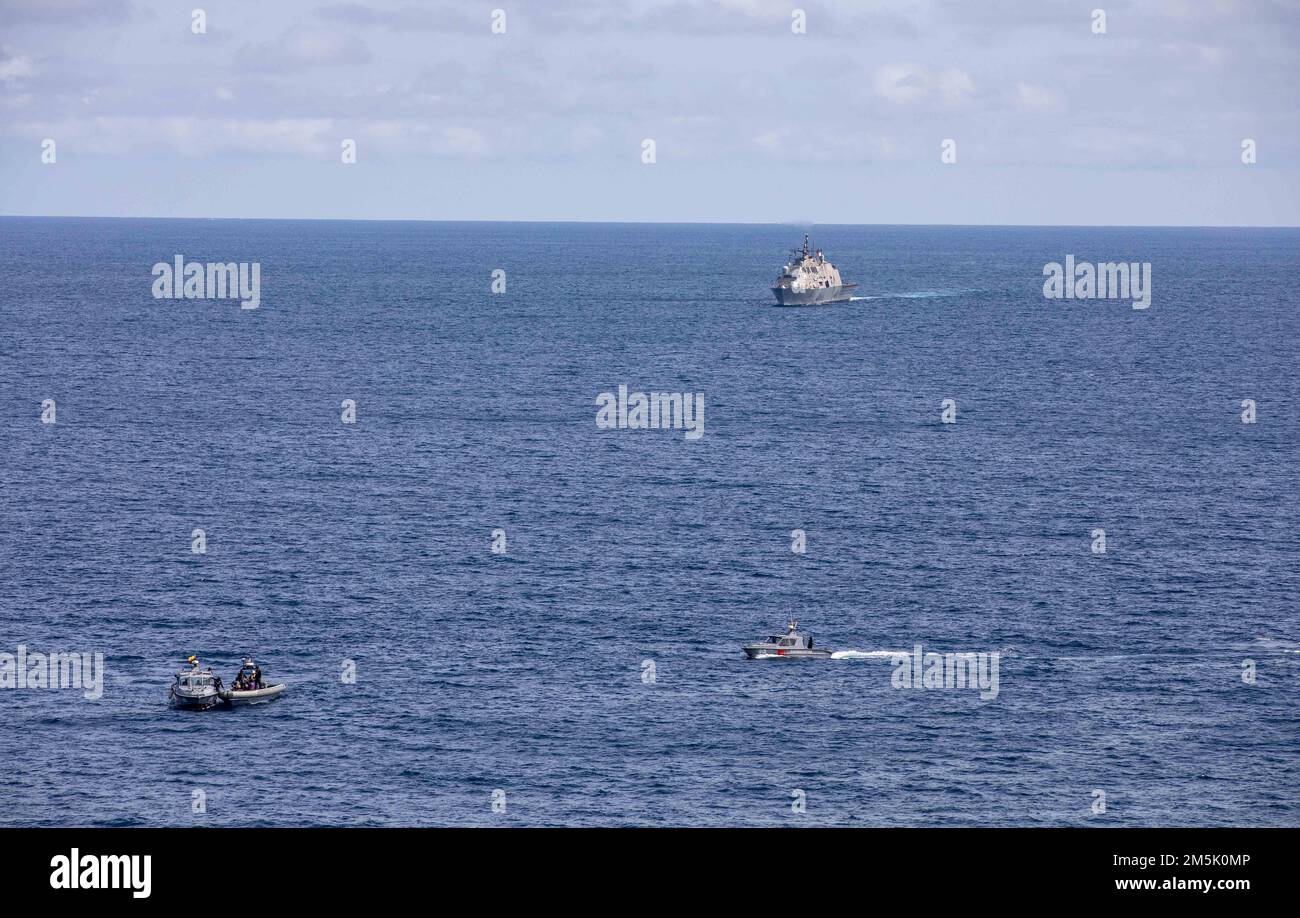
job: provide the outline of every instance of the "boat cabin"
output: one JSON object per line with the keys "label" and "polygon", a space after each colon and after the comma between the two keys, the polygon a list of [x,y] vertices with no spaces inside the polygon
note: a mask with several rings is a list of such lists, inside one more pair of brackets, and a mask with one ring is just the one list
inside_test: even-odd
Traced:
{"label": "boat cabin", "polygon": [[813,645],[812,638],[797,632],[797,621],[791,619],[787,627],[787,633],[783,635],[772,635],[768,637],[766,643],[782,649],[811,649]]}

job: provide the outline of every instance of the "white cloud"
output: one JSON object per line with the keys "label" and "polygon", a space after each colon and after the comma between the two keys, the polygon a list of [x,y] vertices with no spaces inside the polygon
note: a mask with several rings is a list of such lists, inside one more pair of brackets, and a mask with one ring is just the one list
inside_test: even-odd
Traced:
{"label": "white cloud", "polygon": [[1230,16],[1239,16],[1243,8],[1241,0],[1163,0],[1159,5],[1160,10],[1167,18],[1201,22],[1208,20],[1219,19]]}
{"label": "white cloud", "polygon": [[892,104],[909,105],[921,102],[938,102],[948,106],[958,106],[964,104],[974,96],[976,89],[973,79],[965,71],[954,69],[933,72],[922,66],[910,64],[888,64],[877,68],[873,78],[873,90],[876,96]]}
{"label": "white cloud", "polygon": [[899,104],[907,104],[921,99],[926,92],[924,72],[908,65],[885,65],[877,68],[873,81],[873,88],[876,95],[889,102]]}
{"label": "white cloud", "polygon": [[792,8],[788,0],[718,0],[717,5],[726,11],[757,19],[789,19]]}
{"label": "white cloud", "polygon": [[807,142],[807,132],[797,128],[783,128],[761,132],[751,138],[752,146],[767,157],[795,162],[847,163],[881,162],[899,158],[901,152],[894,138],[860,131],[827,132],[823,140],[811,148]]}
{"label": "white cloud", "polygon": [[30,57],[12,52],[8,47],[0,49],[0,82],[10,82],[25,77],[31,76],[33,72],[33,62]]}
{"label": "white cloud", "polygon": [[489,154],[490,146],[484,134],[471,126],[414,124],[400,121],[367,121],[342,123],[326,118],[245,119],[182,117],[99,117],[50,121],[11,122],[3,133],[30,138],[57,137],[61,146],[88,155],[122,156],[167,150],[186,157],[209,158],[226,155],[283,156],[336,159],[342,138],[351,137],[367,151],[396,156],[427,154],[463,158],[480,157]]}
{"label": "white cloud", "polygon": [[1071,133],[1070,144],[1060,152],[1061,158],[1067,162],[1095,165],[1119,166],[1141,168],[1155,162],[1191,162],[1191,155],[1183,141],[1176,137],[1149,132],[1141,132],[1108,126],[1076,126]]}
{"label": "white cloud", "polygon": [[1180,62],[1189,62],[1200,65],[1206,68],[1215,68],[1223,64],[1228,55],[1223,47],[1194,42],[1171,42],[1165,44],[1163,49],[1168,56]]}
{"label": "white cloud", "polygon": [[274,42],[245,46],[240,53],[240,58],[249,69],[265,72],[272,72],[311,67],[363,64],[371,60],[370,50],[358,35],[313,27],[300,27],[289,29]]}
{"label": "white cloud", "polygon": [[605,138],[604,132],[594,125],[590,124],[581,124],[570,131],[568,137],[568,149],[574,153],[584,153],[598,146]]}
{"label": "white cloud", "polygon": [[1049,88],[1018,82],[1013,93],[1013,102],[1018,109],[1029,112],[1053,112],[1060,111],[1063,106],[1063,99],[1060,94]]}
{"label": "white cloud", "polygon": [[933,84],[938,94],[947,105],[958,105],[968,100],[975,93],[975,86],[971,77],[963,71],[950,69],[937,74],[933,80]]}
{"label": "white cloud", "polygon": [[459,126],[448,126],[438,130],[430,140],[433,149],[437,152],[455,156],[476,157],[485,154],[488,150],[488,144],[483,134],[475,128]]}

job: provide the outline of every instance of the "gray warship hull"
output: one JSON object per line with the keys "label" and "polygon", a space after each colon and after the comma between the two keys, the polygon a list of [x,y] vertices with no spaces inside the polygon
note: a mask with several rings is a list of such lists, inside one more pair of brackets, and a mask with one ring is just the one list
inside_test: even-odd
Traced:
{"label": "gray warship hull", "polygon": [[857,284],[847,284],[833,287],[821,287],[803,291],[795,291],[788,288],[776,287],[771,288],[777,300],[777,305],[784,306],[805,306],[822,305],[849,300]]}

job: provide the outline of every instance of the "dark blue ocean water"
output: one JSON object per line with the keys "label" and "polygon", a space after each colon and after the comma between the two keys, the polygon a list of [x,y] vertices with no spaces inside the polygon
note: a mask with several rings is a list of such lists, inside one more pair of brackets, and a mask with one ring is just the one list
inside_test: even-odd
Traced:
{"label": "dark blue ocean water", "polygon": [[[776,310],[767,289],[800,227],[6,219],[0,221],[0,650],[102,651],[109,667],[103,700],[86,702],[79,691],[0,690],[0,823],[8,825],[698,825],[1300,825],[1300,510],[1297,505],[1298,230],[885,227],[819,227],[814,238],[866,298],[821,310]],[[888,658],[799,663],[745,660],[738,647],[794,616],[824,645],[861,650],[1002,651],[999,694],[894,688]],[[245,653],[291,685],[278,703],[231,712],[177,713],[165,704],[170,674],[192,652],[230,678]],[[1042,265],[1065,258],[1152,262],[1154,305],[1043,300]],[[179,253],[192,260],[261,262],[262,307],[244,312],[231,300],[154,300],[150,267]],[[707,434],[597,429],[594,398],[619,386],[705,394]],[[489,552],[492,529],[507,530],[507,555]],[[57,425],[39,423],[42,400],[57,401]],[[489,293],[492,269],[507,270],[507,293]],[[807,555],[790,552],[792,529],[807,530]],[[193,528],[207,531],[208,554],[189,551]],[[958,403],[957,424],[939,422],[943,398]],[[1244,398],[1257,400],[1258,423],[1240,422]],[[1091,552],[1092,529],[1107,530],[1107,554]],[[339,422],[345,398],[357,401],[357,424]],[[355,686],[339,680],[345,658],[358,663]],[[506,791],[506,813],[492,813],[493,790]],[[193,790],[205,791],[207,813],[192,813]],[[806,792],[807,813],[792,813],[793,791]]]}

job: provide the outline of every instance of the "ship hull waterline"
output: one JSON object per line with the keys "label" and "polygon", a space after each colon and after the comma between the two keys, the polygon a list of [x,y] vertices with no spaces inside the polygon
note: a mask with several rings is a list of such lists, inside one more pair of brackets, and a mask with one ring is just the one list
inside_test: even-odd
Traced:
{"label": "ship hull waterline", "polygon": [[173,689],[170,693],[171,701],[176,708],[190,710],[205,710],[218,704],[222,700],[215,689],[209,693],[194,694],[177,692]]}
{"label": "ship hull waterline", "polygon": [[848,301],[857,285],[853,284],[847,284],[835,287],[822,287],[804,291],[794,291],[788,288],[776,287],[771,288],[779,306],[804,306],[827,305],[832,303]]}
{"label": "ship hull waterline", "polygon": [[828,659],[832,657],[832,651],[823,649],[783,648],[777,648],[758,646],[745,646],[741,648],[749,659]]}

